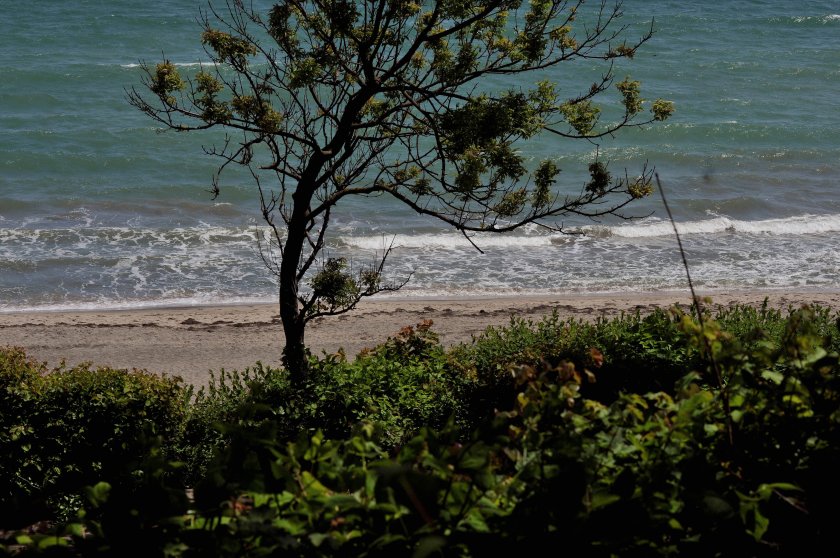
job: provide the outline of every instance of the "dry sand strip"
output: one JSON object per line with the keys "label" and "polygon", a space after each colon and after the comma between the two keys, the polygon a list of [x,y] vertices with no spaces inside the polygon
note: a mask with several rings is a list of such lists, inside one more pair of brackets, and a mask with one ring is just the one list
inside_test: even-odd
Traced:
{"label": "dry sand strip", "polygon": [[[242,370],[258,361],[270,365],[278,365],[282,348],[282,329],[275,304],[258,305],[162,308],[104,311],[0,313],[0,346],[23,346],[30,355],[53,366],[65,359],[68,365],[84,362],[117,368],[141,368],[151,372],[181,376],[188,383],[202,386],[210,380],[209,370]],[[445,346],[469,341],[490,326],[506,326],[512,316],[536,320],[557,310],[561,318],[592,319],[679,305],[686,309],[691,302],[687,292],[675,292],[564,296],[430,299],[384,298],[363,301],[355,311],[340,316],[318,319],[308,326],[306,342],[314,354],[333,353],[342,348],[351,358],[364,348],[377,345],[407,326],[429,318]],[[840,292],[752,292],[718,292],[710,295],[713,305],[749,304],[758,306],[767,298],[771,307],[784,308],[813,304],[840,309]]]}

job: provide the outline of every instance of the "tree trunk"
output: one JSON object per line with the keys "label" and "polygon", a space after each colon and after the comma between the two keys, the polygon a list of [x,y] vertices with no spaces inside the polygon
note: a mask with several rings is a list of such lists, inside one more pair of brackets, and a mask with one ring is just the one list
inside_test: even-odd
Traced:
{"label": "tree trunk", "polygon": [[297,275],[308,233],[310,222],[310,204],[317,187],[317,178],[327,160],[352,134],[352,121],[373,93],[363,97],[357,97],[351,104],[356,107],[354,111],[345,110],[339,130],[326,149],[313,154],[302,175],[292,196],[292,215],[287,224],[287,236],[283,250],[280,266],[280,313],[285,335],[285,346],[283,352],[283,362],[289,372],[293,383],[301,383],[309,373],[309,363],[304,341],[306,318],[301,311],[298,298],[299,284]]}
{"label": "tree trunk", "polygon": [[[305,346],[305,322],[298,303],[298,286],[296,278],[297,265],[299,258],[293,258],[289,256],[287,243],[287,249],[284,253],[281,263],[280,290],[280,314],[284,329],[285,341],[283,352],[283,363],[289,372],[293,383],[299,383],[304,380],[308,372],[308,361]],[[285,269],[290,267],[291,271]]]}
{"label": "tree trunk", "polygon": [[285,343],[283,354],[283,362],[290,374],[293,383],[299,383],[305,379],[309,370],[308,360],[304,343],[305,319],[299,306],[298,293],[299,288],[297,275],[306,236],[306,228],[309,199],[302,195],[300,189],[293,195],[294,203],[293,215],[288,224],[288,233],[282,254],[280,266],[279,302],[281,319],[284,327]]}
{"label": "tree trunk", "polygon": [[308,357],[304,341],[304,333],[305,329],[302,320],[294,319],[290,322],[286,320],[281,309],[281,314],[283,321],[285,337],[285,346],[283,350],[283,362],[290,375],[293,384],[300,384],[307,376],[309,369]]}

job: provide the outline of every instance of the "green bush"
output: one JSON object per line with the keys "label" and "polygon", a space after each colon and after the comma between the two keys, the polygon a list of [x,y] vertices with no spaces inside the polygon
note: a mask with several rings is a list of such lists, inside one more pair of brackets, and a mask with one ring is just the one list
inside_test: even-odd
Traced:
{"label": "green bush", "polygon": [[183,424],[187,393],[180,379],[159,377],[140,371],[127,371],[85,366],[47,370],[44,365],[28,359],[22,349],[0,349],[0,453],[0,492],[4,505],[0,506],[0,524],[6,526],[46,519],[62,511],[63,504],[101,478],[112,478],[127,471],[127,464],[145,458],[154,437],[160,437],[173,458],[174,450],[171,445],[179,438]]}
{"label": "green bush", "polygon": [[[252,424],[261,420],[263,416],[284,405],[291,393],[285,371],[266,367],[259,362],[241,372],[221,370],[218,375],[211,372],[209,384],[193,392],[185,413],[182,432],[177,441],[176,456],[184,465],[180,475],[185,486],[191,486],[204,475],[207,466],[217,449],[227,442],[221,425],[237,422]],[[274,407],[266,406],[267,401],[274,401]]]}
{"label": "green bush", "polygon": [[431,322],[423,322],[415,326],[408,326],[380,346],[363,352],[351,363],[340,354],[312,360],[310,373],[302,385],[293,386],[284,370],[258,366],[241,373],[222,373],[218,379],[212,378],[209,387],[198,391],[189,411],[184,439],[184,455],[192,450],[191,470],[201,471],[214,450],[227,439],[218,427],[222,422],[254,427],[269,422],[279,437],[293,441],[303,432],[321,431],[333,438],[348,438],[359,423],[376,424],[377,440],[386,447],[395,447],[418,432],[422,426],[440,427],[451,417],[461,415],[462,394],[466,381],[463,375],[451,369],[450,361],[431,328]]}
{"label": "green bush", "polygon": [[513,319],[507,327],[489,328],[470,343],[453,348],[451,354],[454,361],[472,378],[469,406],[473,417],[486,417],[495,410],[509,407],[516,393],[512,372],[518,366],[553,365],[568,360],[583,370],[597,370],[598,381],[583,387],[588,397],[607,403],[616,399],[620,393],[656,391],[661,390],[672,391],[674,384],[696,360],[678,326],[682,312],[657,310],[647,315],[634,314],[612,319],[599,319],[593,322],[571,319],[561,320],[556,312],[538,322]]}
{"label": "green bush", "polygon": [[[308,423],[310,430],[319,429],[331,437],[348,437],[358,423],[370,423],[376,426],[377,440],[383,447],[396,448],[413,436],[423,427],[440,428],[451,418],[455,418],[463,427],[465,418],[462,407],[463,394],[467,384],[465,377],[450,367],[448,358],[436,339],[418,342],[416,337],[428,337],[430,333],[420,327],[404,329],[402,335],[390,340],[375,350],[361,355],[353,362],[327,360],[320,363],[313,375],[309,405],[316,414]],[[415,342],[422,343],[426,348],[416,354],[413,349],[401,352]]]}
{"label": "green bush", "polygon": [[[790,306],[785,311],[769,307],[767,298],[761,306],[735,305],[719,309],[713,317],[720,324],[722,328],[738,339],[747,347],[756,347],[762,344],[769,343],[779,346],[784,343],[789,318],[801,309]],[[830,308],[817,305],[807,306],[809,314],[809,326],[815,334],[823,338],[824,347],[830,351],[840,351],[840,316]]]}
{"label": "green bush", "polygon": [[29,522],[42,519],[48,511],[45,499],[42,495],[43,461],[39,451],[39,438],[33,418],[37,413],[45,365],[27,357],[23,350],[14,348],[0,349],[0,456],[0,520],[4,527],[25,525]]}
{"label": "green bush", "polygon": [[603,362],[598,373],[598,382],[589,387],[586,392],[588,396],[606,403],[613,401],[622,393],[646,393],[652,391],[662,391],[673,393],[675,382],[684,375],[686,371],[701,364],[697,354],[690,348],[685,333],[678,327],[684,314],[681,309],[674,308],[669,311],[658,309],[644,316],[639,313],[611,320],[598,319],[592,331],[593,343],[603,354]]}
{"label": "green bush", "polygon": [[[593,322],[571,319],[561,320],[556,312],[537,322],[512,318],[508,326],[489,328],[470,343],[454,347],[450,352],[452,364],[470,378],[470,398],[464,403],[471,407],[473,416],[482,417],[508,405],[514,391],[512,371],[519,365],[557,364],[562,361],[572,361],[578,368],[597,371],[598,381],[582,387],[587,397],[606,403],[613,401],[622,393],[645,393],[649,391],[663,391],[673,394],[676,382],[688,371],[702,365],[701,355],[691,344],[681,325],[685,311],[676,307],[669,310],[658,309],[643,315],[639,312],[610,319],[599,318]],[[768,344],[777,347],[787,342],[785,335],[787,321],[797,310],[789,307],[787,313],[769,308],[766,301],[761,307],[738,305],[704,313],[706,320],[714,321],[740,341],[747,352]],[[840,318],[827,307],[810,307],[809,323],[829,351],[840,351]]]}
{"label": "green bush", "polygon": [[378,442],[385,447],[395,448],[418,432],[423,426],[440,427],[453,415],[462,419],[462,398],[467,383],[464,376],[449,366],[450,361],[431,328],[431,322],[422,322],[416,326],[407,326],[380,346],[363,352],[351,363],[340,353],[320,359],[312,359],[310,373],[302,385],[292,386],[285,370],[267,367],[259,363],[243,372],[222,370],[219,375],[212,375],[209,384],[195,393],[187,410],[182,436],[178,440],[176,456],[186,464],[181,473],[185,485],[190,486],[201,477],[214,454],[230,442],[229,430],[224,425],[255,429],[270,427],[278,439],[295,440],[304,432],[322,431],[331,438],[348,438],[360,423],[374,424]]}

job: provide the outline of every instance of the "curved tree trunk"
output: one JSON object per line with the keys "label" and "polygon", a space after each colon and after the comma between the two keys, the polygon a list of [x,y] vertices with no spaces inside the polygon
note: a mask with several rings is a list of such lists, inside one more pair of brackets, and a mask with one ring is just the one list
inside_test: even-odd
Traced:
{"label": "curved tree trunk", "polygon": [[304,342],[305,324],[305,317],[299,305],[298,294],[299,284],[297,275],[306,237],[306,230],[309,199],[300,190],[293,195],[294,201],[293,215],[288,224],[288,235],[283,249],[280,270],[279,298],[280,314],[284,329],[285,343],[283,354],[283,362],[290,374],[293,383],[299,383],[307,376],[309,365]]}

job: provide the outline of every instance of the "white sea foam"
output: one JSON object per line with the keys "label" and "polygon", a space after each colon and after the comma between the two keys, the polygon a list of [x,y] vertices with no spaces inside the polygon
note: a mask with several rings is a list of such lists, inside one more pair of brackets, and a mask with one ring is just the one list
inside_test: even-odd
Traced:
{"label": "white sea foam", "polygon": [[[112,244],[141,243],[176,245],[180,243],[190,244],[195,243],[207,244],[216,241],[231,241],[240,240],[248,242],[255,242],[257,233],[254,228],[213,226],[183,227],[168,229],[121,227],[95,227],[84,226],[77,228],[8,228],[0,229],[0,240],[10,243],[17,242],[28,244],[35,242],[72,242],[76,244],[92,242]],[[79,212],[86,225],[91,221],[90,215],[86,212]]]}
{"label": "white sea foam", "polygon": [[31,306],[23,306],[11,304],[5,305],[0,302],[0,314],[6,313],[23,312],[34,310],[48,312],[127,310],[211,306],[234,306],[239,305],[273,303],[277,302],[276,297],[227,297],[216,294],[209,295],[198,295],[190,297],[178,297],[154,299],[118,300],[111,298],[104,298],[91,302],[72,302]]}
{"label": "white sea foam", "polygon": [[[173,62],[172,64],[177,67],[187,67],[210,66],[214,65],[210,62],[206,62],[198,61],[196,62]],[[127,64],[120,64],[120,67],[129,69],[141,67],[144,65],[140,63],[129,63]]]}
{"label": "white sea foam", "polygon": [[[2,247],[14,248],[16,254],[4,253],[8,258],[14,255],[64,257],[79,254],[89,248],[109,246],[116,248],[131,246],[135,253],[165,250],[182,255],[200,246],[210,249],[216,257],[237,245],[240,249],[257,250],[257,236],[265,232],[252,227],[200,226],[164,230],[124,227],[106,227],[47,229],[0,229],[0,253],[6,252]],[[669,221],[651,217],[644,221],[611,226],[587,225],[569,231],[577,234],[545,233],[533,230],[521,232],[471,234],[470,238],[480,249],[523,249],[573,244],[586,238],[648,238],[673,236],[673,227]],[[786,236],[827,234],[840,231],[840,214],[818,215],[806,214],[792,217],[761,220],[739,220],[717,214],[708,219],[677,222],[677,228],[681,235],[707,235],[726,234]],[[396,249],[474,251],[472,244],[460,233],[449,231],[436,233],[384,235],[342,235],[338,237],[338,247],[371,251],[382,251],[392,243]]]}
{"label": "white sea foam", "polygon": [[[733,219],[723,216],[718,216],[705,220],[682,222],[677,222],[677,230],[682,235],[732,233],[776,235],[800,235],[821,234],[840,231],[840,215],[800,215],[786,218],[749,221]],[[658,219],[639,224],[610,227],[583,227],[584,230],[598,236],[612,236],[634,238],[669,236],[673,234],[673,228],[670,222]]]}
{"label": "white sea foam", "polygon": [[[480,249],[493,249],[542,247],[570,243],[584,236],[599,238],[615,237],[620,238],[648,238],[673,236],[673,227],[670,221],[652,218],[639,223],[610,226],[598,225],[587,225],[570,231],[581,235],[565,234],[478,233],[470,237]],[[677,223],[677,229],[681,235],[705,234],[709,235],[729,233],[755,235],[807,235],[840,232],[840,215],[802,215],[785,218],[749,221],[733,219],[725,216],[717,216],[707,219]],[[470,242],[462,235],[455,232],[410,235],[400,234],[394,236],[394,248],[421,249],[442,249],[449,250],[472,249]],[[366,250],[382,250],[388,246],[392,237],[378,236],[343,236],[339,239],[346,246]]]}
{"label": "white sea foam", "polygon": [[[399,234],[392,237],[384,236],[342,236],[340,240],[347,246],[367,250],[381,250],[388,247],[393,237],[393,248],[425,249],[429,248],[458,249],[474,249],[470,241],[461,234],[454,232],[447,233],[407,235]],[[496,248],[548,246],[557,241],[558,237],[566,235],[525,235],[514,233],[480,233],[470,235],[470,239],[480,248]]]}
{"label": "white sea foam", "polygon": [[817,21],[821,23],[827,23],[836,21],[840,20],[840,14],[831,14],[823,16],[797,16],[792,18],[795,23],[802,23],[814,21]]}

